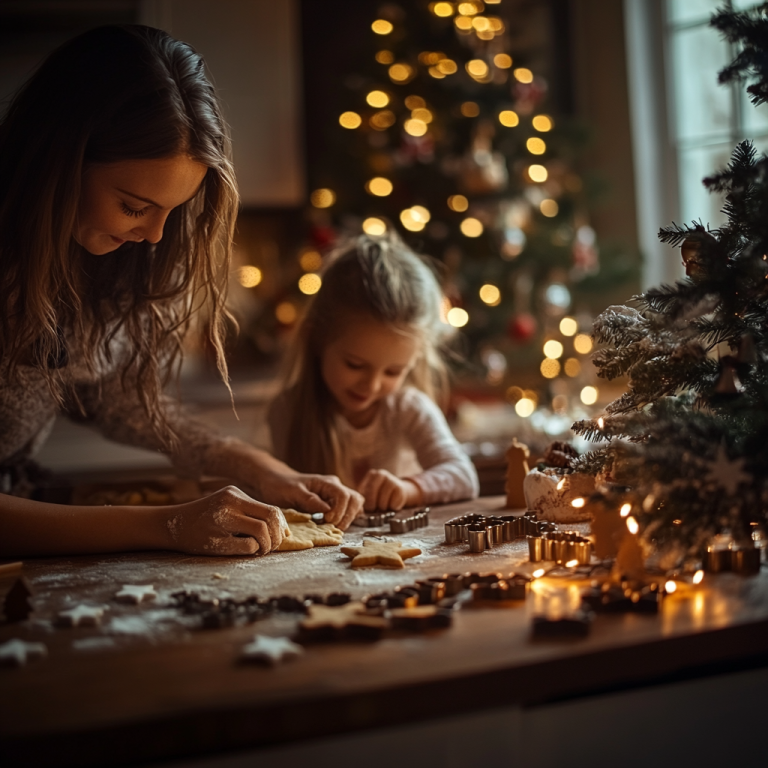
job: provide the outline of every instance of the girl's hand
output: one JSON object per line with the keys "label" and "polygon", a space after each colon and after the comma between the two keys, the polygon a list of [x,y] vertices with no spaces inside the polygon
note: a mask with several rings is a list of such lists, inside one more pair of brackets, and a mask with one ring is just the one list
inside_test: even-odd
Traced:
{"label": "girl's hand", "polygon": [[165,522],[172,549],[192,554],[228,556],[266,554],[278,547],[282,540],[286,522],[280,509],[254,500],[236,487],[228,486],[210,495],[195,501],[167,508]]}
{"label": "girl's hand", "polygon": [[421,503],[421,489],[411,480],[398,478],[388,471],[382,469],[368,470],[360,485],[359,489],[364,498],[364,506],[367,511],[380,510],[399,510],[407,506],[414,506]]}

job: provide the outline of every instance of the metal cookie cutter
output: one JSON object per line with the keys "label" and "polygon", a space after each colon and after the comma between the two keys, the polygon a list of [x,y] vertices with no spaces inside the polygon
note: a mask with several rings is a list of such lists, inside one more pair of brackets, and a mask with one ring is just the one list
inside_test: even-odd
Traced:
{"label": "metal cookie cutter", "polygon": [[592,550],[592,542],[574,531],[550,531],[527,536],[530,562],[553,561],[560,563],[570,563],[575,560],[577,565],[590,565]]}
{"label": "metal cookie cutter", "polygon": [[353,521],[352,525],[363,527],[379,527],[384,525],[395,515],[395,511],[379,511],[371,513],[364,513],[357,516]]}
{"label": "metal cookie cutter", "polygon": [[414,530],[418,528],[427,527],[429,523],[429,507],[425,507],[417,510],[405,510],[396,513],[389,519],[390,533],[405,533]]}

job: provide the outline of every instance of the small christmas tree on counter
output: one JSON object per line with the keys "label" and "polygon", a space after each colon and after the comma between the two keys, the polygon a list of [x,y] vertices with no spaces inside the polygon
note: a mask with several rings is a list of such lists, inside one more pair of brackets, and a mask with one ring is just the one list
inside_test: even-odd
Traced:
{"label": "small christmas tree on counter", "polygon": [[[689,226],[673,226],[660,230],[661,241],[681,248],[687,279],[653,289],[633,298],[632,306],[612,306],[594,321],[594,340],[605,345],[593,357],[599,376],[609,379],[628,375],[628,391],[608,406],[603,417],[574,424],[576,433],[607,443],[580,458],[575,469],[605,476],[629,487],[622,499],[630,527],[639,530],[642,538],[678,560],[697,555],[718,536],[729,535],[735,546],[749,546],[766,528],[768,504],[768,156],[758,156],[749,140],[737,145],[727,168],[704,181],[709,191],[725,194],[726,225],[712,231],[696,221]],[[759,105],[768,100],[768,3],[748,12],[718,11],[711,22],[739,52],[734,62],[720,73],[720,81],[748,81],[752,104]]]}

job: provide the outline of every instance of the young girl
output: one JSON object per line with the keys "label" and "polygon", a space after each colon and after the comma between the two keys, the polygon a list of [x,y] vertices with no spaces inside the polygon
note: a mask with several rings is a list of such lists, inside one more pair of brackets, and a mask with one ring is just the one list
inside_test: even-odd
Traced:
{"label": "young girl", "polygon": [[[179,361],[183,337],[196,310],[205,309],[221,376],[228,379],[222,348],[224,296],[238,196],[229,153],[229,138],[213,88],[206,78],[202,59],[191,47],[154,28],[100,27],[69,41],[48,58],[13,100],[0,127],[0,482],[0,557],[162,548],[200,554],[265,554],[281,543],[283,520],[275,504],[326,513],[326,519],[345,528],[362,507],[362,499],[333,478],[301,474],[241,441],[217,436],[186,418],[178,406],[162,394],[163,385]],[[88,420],[112,439],[167,453],[179,471],[227,477],[268,504],[257,502],[234,486],[198,501],[173,507],[65,507],[17,497],[30,457],[45,439],[60,410]]]}
{"label": "young girl", "polygon": [[270,428],[276,456],[306,472],[334,473],[364,496],[366,510],[397,510],[407,506],[454,501],[478,496],[478,481],[474,467],[453,436],[436,402],[445,394],[447,374],[438,349],[447,328],[441,319],[442,294],[432,270],[394,235],[380,237],[360,236],[330,258],[319,288],[300,327],[290,356],[285,391],[274,402],[270,412]]}

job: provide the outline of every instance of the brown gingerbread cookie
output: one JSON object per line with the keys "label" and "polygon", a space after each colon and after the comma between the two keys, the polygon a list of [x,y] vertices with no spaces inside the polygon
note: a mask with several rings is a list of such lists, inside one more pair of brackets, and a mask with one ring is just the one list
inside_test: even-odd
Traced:
{"label": "brown gingerbread cookie", "polygon": [[404,560],[421,554],[421,549],[414,547],[403,547],[402,543],[397,541],[385,542],[366,539],[361,547],[342,547],[341,551],[346,555],[353,558],[351,565],[353,568],[380,565],[396,568],[405,568]]}

